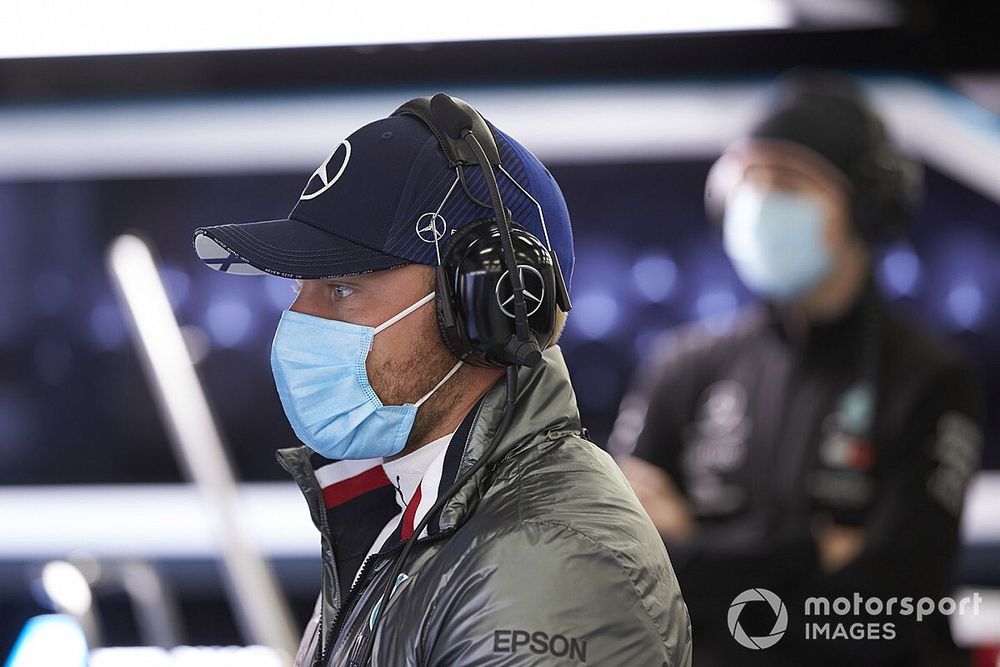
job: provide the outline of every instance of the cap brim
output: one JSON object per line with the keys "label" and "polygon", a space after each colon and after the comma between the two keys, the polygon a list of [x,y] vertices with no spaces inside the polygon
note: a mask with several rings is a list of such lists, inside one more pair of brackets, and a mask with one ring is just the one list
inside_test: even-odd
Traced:
{"label": "cap brim", "polygon": [[238,275],[259,275],[263,273],[298,279],[313,279],[343,276],[387,269],[407,264],[407,260],[385,254],[295,219],[277,220],[206,227],[196,229],[194,242],[196,253],[204,263],[215,270]]}

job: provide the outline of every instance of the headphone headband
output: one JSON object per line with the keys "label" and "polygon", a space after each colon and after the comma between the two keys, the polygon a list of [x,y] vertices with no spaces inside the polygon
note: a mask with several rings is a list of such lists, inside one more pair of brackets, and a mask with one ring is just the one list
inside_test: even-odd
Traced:
{"label": "headphone headband", "polygon": [[[455,169],[464,186],[463,168],[467,166],[479,166],[486,181],[494,216],[470,224],[480,229],[479,233],[456,234],[448,240],[444,253],[438,251],[438,319],[444,340],[455,355],[472,363],[487,366],[535,366],[541,359],[541,341],[547,344],[554,331],[554,310],[556,303],[569,305],[568,294],[551,250],[522,228],[515,229],[508,210],[503,204],[495,168],[511,178],[502,167],[498,144],[488,123],[472,106],[457,98],[440,93],[430,97],[415,98],[399,107],[392,115],[413,115],[423,121],[433,133],[450,165]],[[540,277],[540,295],[525,291],[525,269]],[[478,243],[478,259],[470,263],[467,252],[454,250],[457,244],[466,251],[471,243]],[[510,298],[501,301],[501,292],[508,289],[500,284],[509,285]],[[528,297],[543,300],[529,306]]]}
{"label": "headphone headband", "polygon": [[455,167],[461,165],[472,166],[480,164],[475,152],[464,139],[465,132],[470,131],[480,142],[492,167],[498,167],[500,163],[499,151],[494,137],[484,118],[470,105],[462,100],[447,95],[442,92],[430,97],[419,97],[406,102],[393,112],[391,116],[410,115],[420,118],[429,128],[435,136],[451,166]]}

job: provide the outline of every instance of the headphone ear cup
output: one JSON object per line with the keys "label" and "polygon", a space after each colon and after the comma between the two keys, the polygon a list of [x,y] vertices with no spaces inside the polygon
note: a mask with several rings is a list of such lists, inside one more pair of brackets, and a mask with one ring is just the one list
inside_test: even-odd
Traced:
{"label": "headphone ear cup", "polygon": [[467,342],[460,336],[464,329],[457,321],[456,316],[453,291],[449,279],[447,268],[439,265],[436,269],[436,282],[437,286],[435,302],[438,327],[446,347],[456,358],[463,359],[469,355],[470,348]]}
{"label": "headphone ear cup", "polygon": [[[470,223],[457,231],[449,240],[442,255],[442,265],[438,272],[438,321],[445,343],[454,354],[471,364],[489,367],[502,367],[516,364],[520,354],[509,343],[516,333],[512,292],[507,275],[499,229],[493,218]],[[511,229],[517,263],[524,284],[529,329],[540,347],[544,347],[551,339],[555,329],[555,310],[558,294],[552,257],[538,239],[518,226]]]}
{"label": "headphone ear cup", "polygon": [[437,293],[436,300],[437,321],[445,345],[454,356],[473,365],[492,366],[476,349],[470,338],[467,316],[472,306],[467,303],[459,303],[459,298],[456,293],[461,281],[462,260],[468,255],[470,248],[476,244],[485,221],[474,221],[454,231],[447,241],[442,254],[441,265],[436,270]]}

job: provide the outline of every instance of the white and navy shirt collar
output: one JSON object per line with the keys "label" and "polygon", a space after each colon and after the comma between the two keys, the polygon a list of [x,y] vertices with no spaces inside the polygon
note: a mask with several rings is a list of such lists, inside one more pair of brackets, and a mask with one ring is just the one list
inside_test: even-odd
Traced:
{"label": "white and navy shirt collar", "polygon": [[[346,591],[374,542],[387,524],[403,510],[403,515],[395,530],[385,541],[380,550],[384,552],[413,537],[413,531],[441,495],[450,489],[458,475],[458,471],[477,410],[474,408],[447,441],[447,445],[424,453],[426,468],[409,493],[404,487],[405,505],[400,502],[395,479],[390,479],[395,464],[421,465],[418,460],[404,461],[422,450],[384,466],[382,458],[334,461],[313,453],[310,458],[316,480],[321,488],[330,535],[336,555],[339,577]],[[428,523],[419,539],[440,532],[440,517],[438,512]]]}

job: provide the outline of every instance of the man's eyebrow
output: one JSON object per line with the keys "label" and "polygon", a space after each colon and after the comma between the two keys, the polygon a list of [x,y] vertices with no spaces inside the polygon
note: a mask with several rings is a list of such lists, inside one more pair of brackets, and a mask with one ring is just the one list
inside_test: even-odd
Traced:
{"label": "man's eyebrow", "polygon": [[329,284],[340,284],[355,287],[363,283],[363,281],[355,280],[356,276],[345,276],[341,277],[324,278],[323,281]]}

